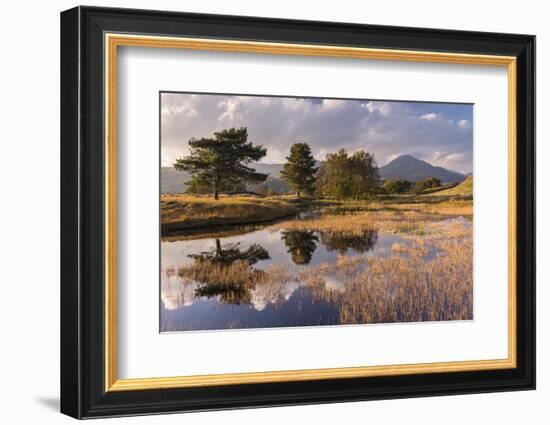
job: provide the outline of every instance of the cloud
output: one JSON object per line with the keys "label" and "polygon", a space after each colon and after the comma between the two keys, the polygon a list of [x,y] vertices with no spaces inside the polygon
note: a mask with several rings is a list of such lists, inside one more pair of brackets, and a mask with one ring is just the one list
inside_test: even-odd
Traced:
{"label": "cloud", "polygon": [[327,153],[343,148],[351,152],[363,149],[374,153],[379,165],[383,165],[400,154],[410,154],[431,163],[464,172],[472,170],[472,128],[473,110],[472,105],[355,100],[210,95],[163,93],[161,100],[161,148],[163,165],[169,165],[177,158],[188,154],[187,141],[193,137],[207,137],[224,128],[247,126],[251,141],[268,147],[268,155],[261,161],[267,163],[281,163],[288,154],[293,142],[309,142],[316,158],[322,160]]}
{"label": "cloud", "polygon": [[390,115],[391,111],[391,104],[388,102],[374,102],[370,101],[370,102],[362,104],[360,105],[365,108],[371,113],[376,113],[376,112],[386,117]]}
{"label": "cloud", "polygon": [[429,121],[437,119],[439,116],[439,114],[435,113],[427,113],[425,114],[420,116],[419,118],[424,120],[428,120]]}

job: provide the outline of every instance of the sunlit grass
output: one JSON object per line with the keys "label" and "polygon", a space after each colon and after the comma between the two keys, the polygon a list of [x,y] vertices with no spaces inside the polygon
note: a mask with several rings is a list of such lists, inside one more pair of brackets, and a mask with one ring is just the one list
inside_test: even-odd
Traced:
{"label": "sunlit grass", "polygon": [[[337,261],[291,269],[285,265],[271,265],[265,270],[259,270],[242,260],[226,266],[207,261],[199,261],[179,268],[177,272],[185,284],[198,284],[202,289],[201,296],[219,296],[220,302],[236,304],[244,303],[264,306],[270,303],[276,310],[300,286],[306,287],[311,293],[314,300],[335,305],[339,312],[339,324],[385,323],[473,319],[473,261],[472,226],[463,219],[428,221],[428,216],[414,212],[398,213],[379,212],[385,218],[387,229],[394,229],[394,220],[410,222],[422,222],[423,234],[406,234],[403,242],[394,243],[388,253],[381,255],[338,255]],[[309,228],[325,229],[339,227],[338,221],[344,221],[346,230],[357,228],[372,217],[366,218],[361,215],[354,215],[307,220]],[[304,221],[292,221],[285,224],[300,223]]]}
{"label": "sunlit grass", "polygon": [[295,214],[300,210],[289,198],[278,197],[264,198],[249,196],[221,196],[219,200],[215,200],[211,197],[206,196],[179,194],[161,196],[161,222],[164,230],[192,229],[208,226],[254,223],[271,220]]}

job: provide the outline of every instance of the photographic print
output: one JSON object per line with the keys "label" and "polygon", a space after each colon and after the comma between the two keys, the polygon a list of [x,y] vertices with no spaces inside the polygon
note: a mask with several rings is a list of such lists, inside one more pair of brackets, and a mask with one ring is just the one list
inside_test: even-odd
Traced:
{"label": "photographic print", "polygon": [[473,104],[172,92],[160,92],[160,332],[168,332],[260,328],[473,320]]}

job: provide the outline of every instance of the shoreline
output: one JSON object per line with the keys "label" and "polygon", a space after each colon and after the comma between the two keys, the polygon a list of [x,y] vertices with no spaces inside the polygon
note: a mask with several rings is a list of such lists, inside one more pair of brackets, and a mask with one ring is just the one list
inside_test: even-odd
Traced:
{"label": "shoreline", "polygon": [[[454,197],[429,198],[425,197],[400,197],[379,199],[339,201],[335,200],[301,199],[286,197],[258,198],[250,197],[226,197],[216,202],[210,198],[185,195],[170,195],[161,197],[161,238],[177,239],[222,232],[235,233],[254,231],[254,226],[265,226],[296,218],[303,213],[319,211],[320,215],[340,215],[339,211],[345,212],[372,212],[393,211],[398,214],[413,211],[420,213],[429,213],[444,216],[462,215],[466,217],[473,216],[473,199],[458,196]],[[167,215],[171,221],[162,221]]]}

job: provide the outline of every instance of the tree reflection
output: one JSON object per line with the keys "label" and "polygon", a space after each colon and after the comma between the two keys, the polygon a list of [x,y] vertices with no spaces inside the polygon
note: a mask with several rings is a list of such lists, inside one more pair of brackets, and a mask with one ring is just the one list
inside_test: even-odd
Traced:
{"label": "tree reflection", "polygon": [[351,249],[358,253],[363,253],[372,250],[376,243],[378,238],[378,234],[376,230],[366,229],[360,233],[352,232],[321,232],[320,235],[322,244],[326,246],[327,250],[332,251],[337,251],[341,254],[345,254],[348,249]]}
{"label": "tree reflection", "polygon": [[287,252],[291,254],[293,262],[298,265],[305,265],[310,263],[313,255],[317,247],[317,243],[319,240],[314,231],[292,230],[284,231],[283,230],[281,239],[283,240],[287,248]]}
{"label": "tree reflection", "polygon": [[253,268],[252,266],[261,260],[266,260],[270,258],[268,251],[258,244],[254,244],[243,250],[238,243],[229,244],[222,246],[220,240],[216,238],[215,247],[211,250],[188,256],[195,260],[192,265],[180,268],[179,275],[193,280],[201,284],[195,291],[196,296],[210,298],[219,296],[221,302],[233,304],[246,304],[251,302],[250,290],[262,279],[265,272]]}
{"label": "tree reflection", "polygon": [[265,260],[270,259],[268,251],[258,244],[253,244],[247,249],[243,251],[239,248],[240,243],[236,243],[228,244],[222,247],[220,239],[216,238],[215,241],[216,246],[212,250],[187,256],[194,259],[197,262],[206,262],[223,265],[230,265],[238,261],[244,261],[248,263],[248,265],[252,265],[261,260]]}

